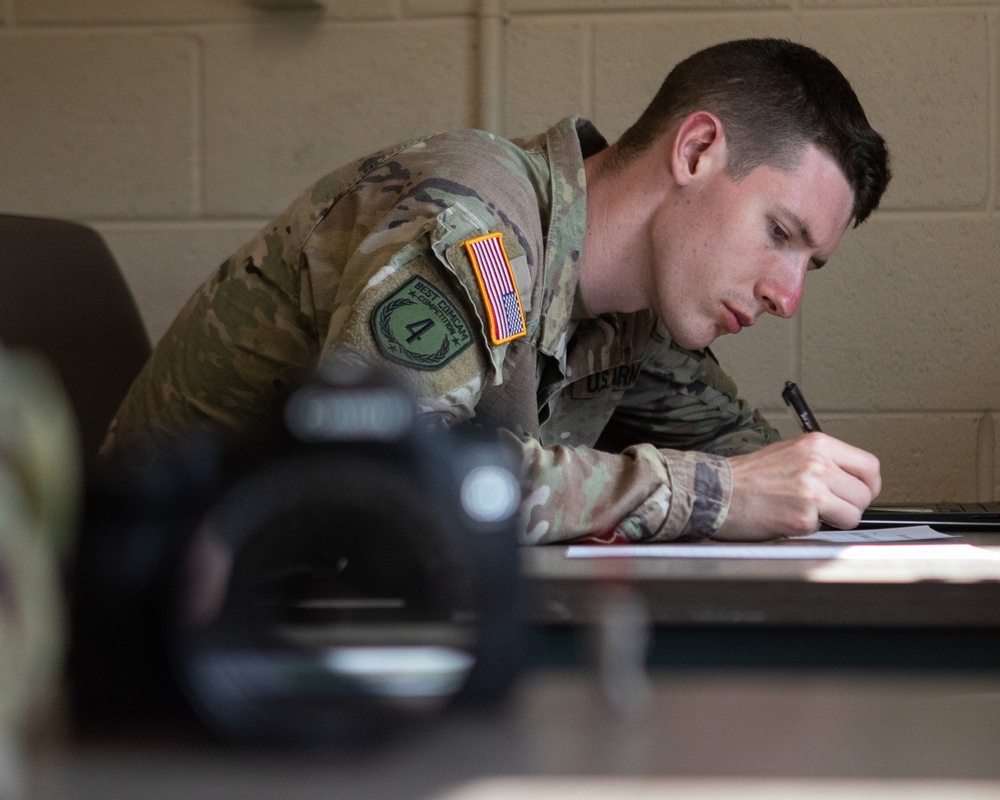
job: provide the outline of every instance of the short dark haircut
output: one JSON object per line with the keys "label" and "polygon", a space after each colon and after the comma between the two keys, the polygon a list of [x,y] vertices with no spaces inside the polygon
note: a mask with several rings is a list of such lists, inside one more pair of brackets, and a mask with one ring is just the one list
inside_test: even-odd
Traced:
{"label": "short dark haircut", "polygon": [[811,142],[831,155],[847,179],[854,193],[853,219],[856,227],[876,209],[891,177],[888,149],[883,138],[872,128],[850,83],[830,60],[809,47],[781,39],[749,39],[722,43],[696,53],[675,66],[645,111],[613,146],[614,163],[624,163],[649,147],[658,137],[697,110],[711,111],[722,120],[728,149],[727,174],[736,181],[763,164],[782,169],[793,168],[805,147]]}

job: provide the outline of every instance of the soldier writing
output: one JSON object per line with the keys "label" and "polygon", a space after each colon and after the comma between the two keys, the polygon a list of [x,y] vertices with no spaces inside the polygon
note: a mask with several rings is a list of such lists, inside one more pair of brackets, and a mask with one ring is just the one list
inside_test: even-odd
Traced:
{"label": "soldier writing", "polygon": [[870,126],[855,94],[836,66],[810,48],[782,40],[746,40],[711,46],[675,66],[640,119],[610,146],[588,121],[573,117],[534,137],[510,140],[482,131],[454,131],[411,141],[364,158],[324,177],[218,269],[182,310],[131,389],[109,430],[103,454],[123,453],[142,438],[164,443],[198,427],[249,432],[272,410],[294,374],[332,353],[348,350],[401,376],[417,392],[420,411],[447,422],[493,423],[520,454],[525,470],[524,541],[534,543],[575,540],[644,541],[691,537],[754,539],[810,533],[821,523],[850,528],[881,488],[876,457],[820,432],[785,441],[743,400],[708,348],[717,337],[750,326],[764,313],[791,318],[800,302],[806,273],[826,264],[849,226],[861,224],[877,206],[890,178],[886,143]]}

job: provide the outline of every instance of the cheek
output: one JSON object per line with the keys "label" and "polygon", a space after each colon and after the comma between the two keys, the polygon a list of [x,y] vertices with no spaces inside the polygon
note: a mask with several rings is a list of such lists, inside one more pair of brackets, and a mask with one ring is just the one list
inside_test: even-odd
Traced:
{"label": "cheek", "polygon": [[718,209],[711,219],[699,231],[699,239],[703,252],[710,254],[714,261],[734,266],[744,265],[749,261],[757,260],[761,256],[762,237],[757,226],[753,224],[746,209],[741,206],[731,204]]}

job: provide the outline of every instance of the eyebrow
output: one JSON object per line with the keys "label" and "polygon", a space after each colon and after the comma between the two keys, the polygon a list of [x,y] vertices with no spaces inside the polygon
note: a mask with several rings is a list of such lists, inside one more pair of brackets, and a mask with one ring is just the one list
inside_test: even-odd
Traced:
{"label": "eyebrow", "polygon": [[[816,245],[808,225],[802,218],[786,207],[782,206],[778,210],[786,216],[796,229],[799,235],[808,247],[815,249]],[[812,258],[811,261],[816,269],[822,268],[827,263],[827,259]]]}

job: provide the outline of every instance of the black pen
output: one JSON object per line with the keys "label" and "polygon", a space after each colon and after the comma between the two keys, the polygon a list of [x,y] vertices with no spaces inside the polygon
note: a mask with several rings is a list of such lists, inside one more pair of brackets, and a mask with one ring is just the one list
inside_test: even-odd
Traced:
{"label": "black pen", "polygon": [[787,380],[782,396],[786,404],[791,406],[795,412],[805,433],[822,431],[799,388],[794,382]]}

